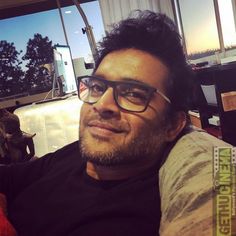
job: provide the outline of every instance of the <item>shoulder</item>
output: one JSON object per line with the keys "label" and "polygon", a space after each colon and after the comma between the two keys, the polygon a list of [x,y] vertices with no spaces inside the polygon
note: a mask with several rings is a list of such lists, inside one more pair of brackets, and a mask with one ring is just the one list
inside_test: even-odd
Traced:
{"label": "shoulder", "polygon": [[72,153],[77,153],[77,155],[80,151],[79,145],[79,141],[76,141],[63,147],[59,149],[53,153],[52,154],[56,155],[60,155]]}
{"label": "shoulder", "polygon": [[39,159],[46,160],[50,159],[56,161],[61,161],[65,159],[72,158],[76,158],[80,157],[80,152],[79,143],[80,142],[76,141],[61,148],[55,151],[56,152],[49,153],[39,158]]}
{"label": "shoulder", "polygon": [[70,160],[75,159],[79,161],[81,159],[80,156],[78,141],[77,142],[71,143],[56,151],[37,158],[31,161],[23,162],[25,163],[15,164],[11,165],[6,168],[9,173],[11,173],[15,175],[19,174],[19,176],[24,176],[25,174],[39,176],[43,175],[53,168],[54,166],[61,165],[66,162],[70,163]]}
{"label": "shoulder", "polygon": [[[75,165],[80,167],[80,162],[82,165],[82,161],[80,155],[78,141],[73,143],[69,144],[53,153],[49,153],[44,156],[31,161],[26,162],[18,164],[13,164],[8,166],[4,166],[0,167],[0,191],[7,193],[8,196],[14,196],[20,191],[29,185],[38,180],[43,176],[47,175],[50,172],[57,172],[61,173],[73,169]],[[10,188],[13,191],[9,191]],[[11,186],[8,184],[11,183]]]}

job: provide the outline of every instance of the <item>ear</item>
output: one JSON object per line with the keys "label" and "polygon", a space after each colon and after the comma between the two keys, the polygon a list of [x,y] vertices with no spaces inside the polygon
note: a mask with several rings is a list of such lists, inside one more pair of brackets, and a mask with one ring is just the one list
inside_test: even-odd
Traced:
{"label": "ear", "polygon": [[187,117],[185,112],[181,111],[177,112],[176,112],[175,116],[172,120],[170,125],[169,126],[166,131],[166,141],[169,142],[173,141],[180,133],[184,128],[186,124],[187,120]]}

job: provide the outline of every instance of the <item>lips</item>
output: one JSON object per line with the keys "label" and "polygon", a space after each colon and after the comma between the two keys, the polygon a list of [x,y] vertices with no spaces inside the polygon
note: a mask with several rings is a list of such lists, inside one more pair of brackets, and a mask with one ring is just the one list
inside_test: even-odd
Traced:
{"label": "lips", "polygon": [[88,127],[89,127],[93,128],[91,127],[97,128],[102,130],[106,130],[114,133],[120,133],[124,131],[123,129],[122,131],[122,129],[107,122],[102,122],[97,120],[93,120],[93,121],[88,122]]}

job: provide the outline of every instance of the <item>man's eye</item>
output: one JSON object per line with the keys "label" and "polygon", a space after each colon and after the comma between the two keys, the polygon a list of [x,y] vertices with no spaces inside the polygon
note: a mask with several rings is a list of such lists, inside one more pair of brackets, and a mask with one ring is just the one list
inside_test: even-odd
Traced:
{"label": "man's eye", "polygon": [[127,96],[136,98],[145,99],[145,95],[139,92],[129,92],[125,95]]}
{"label": "man's eye", "polygon": [[103,93],[104,91],[104,87],[96,83],[92,83],[89,87],[90,91],[93,93]]}
{"label": "man's eye", "polygon": [[141,103],[145,103],[147,98],[146,94],[142,92],[129,91],[129,92],[122,93],[122,97],[126,98],[129,101],[133,103],[139,104]]}

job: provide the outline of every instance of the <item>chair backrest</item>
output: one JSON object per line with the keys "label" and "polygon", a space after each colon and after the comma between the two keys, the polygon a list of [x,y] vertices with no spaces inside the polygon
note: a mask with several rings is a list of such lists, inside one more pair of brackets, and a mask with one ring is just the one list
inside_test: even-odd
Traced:
{"label": "chair backrest", "polygon": [[208,119],[214,115],[218,115],[220,122],[220,129],[223,140],[236,146],[236,82],[235,78],[236,72],[236,65],[229,65],[227,66],[220,66],[216,68],[209,68],[201,70],[196,73],[204,95],[205,101],[200,104],[199,109],[202,123],[202,127],[205,128],[209,125]]}
{"label": "chair backrest", "polygon": [[210,85],[201,85],[201,88],[205,97],[206,101],[208,105],[212,105],[217,106],[217,100],[215,86],[214,84]]}

